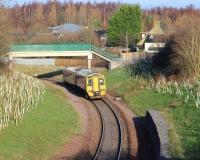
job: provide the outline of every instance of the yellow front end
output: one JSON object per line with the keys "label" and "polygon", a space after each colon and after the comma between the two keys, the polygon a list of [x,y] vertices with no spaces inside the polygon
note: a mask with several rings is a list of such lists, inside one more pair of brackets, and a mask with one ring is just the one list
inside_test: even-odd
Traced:
{"label": "yellow front end", "polygon": [[106,93],[106,87],[104,75],[100,74],[95,74],[95,75],[88,77],[87,76],[86,83],[86,89],[87,93],[90,98],[99,98],[103,97]]}

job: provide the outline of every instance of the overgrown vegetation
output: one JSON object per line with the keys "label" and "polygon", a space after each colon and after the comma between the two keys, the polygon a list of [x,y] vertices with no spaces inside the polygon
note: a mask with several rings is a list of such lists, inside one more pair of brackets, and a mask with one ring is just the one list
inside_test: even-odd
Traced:
{"label": "overgrown vegetation", "polygon": [[38,34],[36,33],[24,35],[23,36],[19,34],[20,35],[17,35],[13,36],[13,41],[17,44],[41,44],[58,43],[66,43],[70,42],[77,43],[88,43],[100,46],[100,41],[94,31],[94,28],[90,27],[90,28],[82,30],[82,31],[74,33],[69,33],[55,34],[55,35],[51,33],[42,34],[38,33]]}
{"label": "overgrown vegetation", "polygon": [[198,27],[200,24],[200,18],[198,17],[193,17],[191,18],[187,16],[186,17],[182,17],[182,18],[177,26],[177,27],[179,31],[175,36],[174,34],[174,44],[172,44],[172,46],[174,50],[174,54],[171,60],[172,63],[175,68],[178,68],[183,75],[187,75],[191,77],[191,76],[198,77],[200,76],[200,49],[199,45],[200,41],[199,34],[200,36],[200,28]]}
{"label": "overgrown vegetation", "polygon": [[177,21],[174,27],[173,27],[175,32],[171,35],[168,37],[168,41],[166,47],[159,53],[155,55],[153,62],[153,66],[158,70],[166,71],[163,73],[166,74],[173,74],[184,77],[184,78],[181,79],[188,78],[194,78],[194,77],[198,78],[200,75],[200,50],[199,46],[200,40],[199,36],[200,34],[200,28],[198,27],[200,23],[200,18],[195,16],[193,17],[184,16],[177,20]]}
{"label": "overgrown vegetation", "polygon": [[52,156],[62,149],[63,145],[68,141],[70,137],[76,134],[80,131],[79,117],[72,107],[68,102],[63,94],[59,91],[53,88],[47,87],[43,100],[43,103],[38,104],[37,107],[32,110],[24,115],[23,123],[18,124],[17,126],[15,125],[10,126],[0,132],[0,159],[3,160],[44,160],[53,158]]}
{"label": "overgrown vegetation", "polygon": [[[2,7],[2,3],[0,0],[0,58],[7,53],[8,50],[11,43],[11,36],[9,35],[10,31],[9,21],[8,20],[8,16],[5,8]],[[1,68],[1,64],[0,66]]]}
{"label": "overgrown vegetation", "polygon": [[106,78],[108,89],[111,93],[122,97],[124,101],[128,103],[129,107],[138,115],[143,116],[148,109],[155,109],[161,111],[162,115],[167,119],[171,126],[170,137],[170,148],[171,154],[173,158],[184,159],[189,159],[191,160],[200,158],[200,137],[199,130],[200,124],[198,123],[200,120],[200,111],[198,102],[199,93],[199,89],[200,85],[198,80],[179,83],[174,81],[175,82],[168,82],[160,80],[156,83],[153,78],[148,66],[144,65],[137,65],[135,66],[131,66],[114,70],[106,73]]}

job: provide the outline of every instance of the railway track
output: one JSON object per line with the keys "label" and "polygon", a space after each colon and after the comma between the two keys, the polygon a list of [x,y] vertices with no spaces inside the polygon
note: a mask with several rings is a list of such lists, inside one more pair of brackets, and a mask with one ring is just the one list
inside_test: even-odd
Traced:
{"label": "railway track", "polygon": [[98,147],[97,148],[96,153],[94,157],[94,160],[118,160],[120,159],[120,155],[122,142],[122,131],[119,118],[115,111],[106,101],[102,99],[103,100],[96,100],[92,101],[93,103],[96,107],[98,111],[101,118],[102,126],[101,135]]}
{"label": "railway track", "polygon": [[[101,124],[101,129],[100,138],[94,157],[93,155],[93,160],[119,160],[121,155],[122,141],[122,128],[118,115],[113,107],[107,103],[104,99],[100,99],[102,100],[95,100],[91,101],[96,108],[98,113],[99,113]],[[55,83],[61,86],[65,87],[66,86],[62,83],[57,81],[46,79],[47,81]]]}

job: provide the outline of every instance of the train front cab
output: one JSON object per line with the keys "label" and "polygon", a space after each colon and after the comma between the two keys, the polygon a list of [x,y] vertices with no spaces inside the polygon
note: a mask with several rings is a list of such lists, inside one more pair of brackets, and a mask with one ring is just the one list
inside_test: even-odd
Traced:
{"label": "train front cab", "polygon": [[92,99],[99,98],[103,98],[101,97],[105,96],[106,92],[106,87],[104,75],[100,74],[93,74],[95,75],[88,76],[86,79],[86,88],[88,96]]}

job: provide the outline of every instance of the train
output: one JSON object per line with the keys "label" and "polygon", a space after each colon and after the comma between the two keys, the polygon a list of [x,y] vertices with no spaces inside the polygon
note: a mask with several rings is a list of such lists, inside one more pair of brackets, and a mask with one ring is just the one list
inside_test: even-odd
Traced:
{"label": "train", "polygon": [[63,81],[68,84],[79,88],[84,92],[86,98],[93,99],[103,98],[106,94],[106,84],[104,75],[100,73],[94,71],[90,69],[81,68],[73,67],[68,67],[63,70]]}

